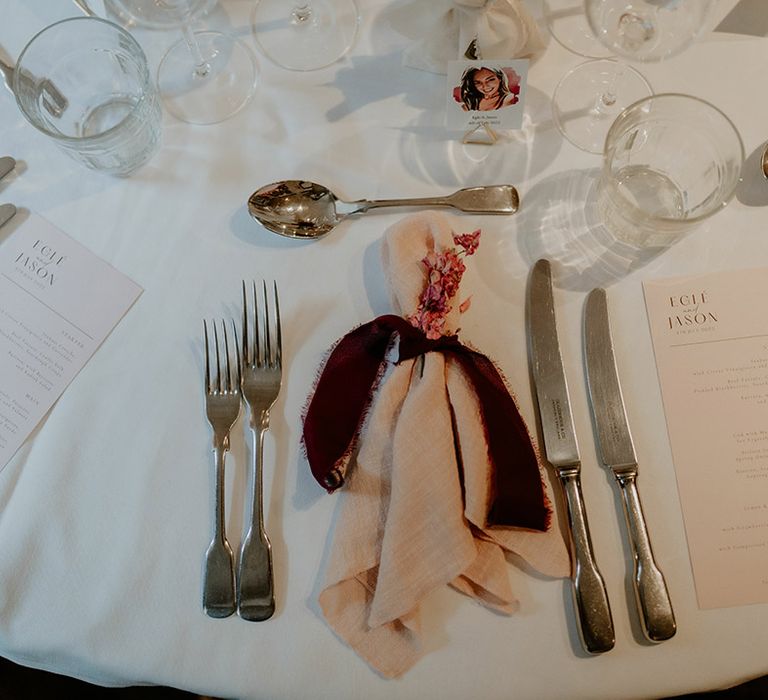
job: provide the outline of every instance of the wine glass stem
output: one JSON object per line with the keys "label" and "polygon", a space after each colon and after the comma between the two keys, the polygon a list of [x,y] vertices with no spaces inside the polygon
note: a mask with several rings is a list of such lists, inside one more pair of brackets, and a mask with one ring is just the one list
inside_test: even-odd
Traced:
{"label": "wine glass stem", "polygon": [[615,67],[610,82],[607,87],[598,98],[598,103],[597,107],[598,111],[603,111],[606,107],[611,108],[616,104],[617,98],[617,87],[626,70],[627,63],[622,60],[616,60]]}
{"label": "wine glass stem", "polygon": [[301,24],[309,22],[312,16],[312,9],[311,4],[307,2],[295,4],[292,11],[292,20],[294,24]]}
{"label": "wine glass stem", "polygon": [[203,55],[196,37],[189,24],[185,21],[182,27],[183,35],[194,61],[195,65],[194,72],[196,77],[204,78],[210,73],[210,66]]}

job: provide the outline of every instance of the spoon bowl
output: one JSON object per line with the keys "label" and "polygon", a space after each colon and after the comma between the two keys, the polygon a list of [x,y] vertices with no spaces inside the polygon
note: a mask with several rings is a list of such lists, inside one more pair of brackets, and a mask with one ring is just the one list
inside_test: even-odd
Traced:
{"label": "spoon bowl", "polygon": [[464,212],[492,214],[513,214],[519,207],[519,195],[513,185],[499,185],[465,188],[445,197],[380,200],[359,200],[347,202],[340,199],[326,187],[309,181],[287,180],[266,185],[253,193],[248,199],[248,208],[250,215],[270,231],[286,237],[306,239],[320,238],[330,232],[339,222],[351,215],[365,212],[373,208],[399,206],[449,206]]}
{"label": "spoon bowl", "polygon": [[336,210],[337,198],[326,188],[313,182],[292,180],[274,183],[261,188],[250,196],[248,202],[249,213],[270,231],[292,238],[317,238],[326,235],[340,220]]}

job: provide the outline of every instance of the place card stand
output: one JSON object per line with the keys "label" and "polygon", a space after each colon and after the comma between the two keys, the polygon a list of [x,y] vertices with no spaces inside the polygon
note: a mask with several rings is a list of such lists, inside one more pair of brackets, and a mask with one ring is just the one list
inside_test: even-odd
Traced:
{"label": "place card stand", "polygon": [[488,122],[484,122],[464,133],[462,140],[462,144],[470,144],[493,145],[499,140],[499,134],[491,128]]}

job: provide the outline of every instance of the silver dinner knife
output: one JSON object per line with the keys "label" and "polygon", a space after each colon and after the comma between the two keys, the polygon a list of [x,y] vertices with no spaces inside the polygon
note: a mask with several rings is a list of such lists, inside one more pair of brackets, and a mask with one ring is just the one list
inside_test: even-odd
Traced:
{"label": "silver dinner knife", "polygon": [[616,641],[609,602],[604,582],[595,562],[580,482],[580,459],[570,407],[569,394],[558,340],[549,260],[541,259],[534,265],[529,282],[527,302],[527,319],[530,359],[536,391],[537,403],[547,460],[555,469],[564,492],[567,511],[572,567],[572,586],[581,640],[586,651],[597,655],[612,649]]}
{"label": "silver dinner knife", "polygon": [[667,587],[662,573],[655,562],[636,484],[637,462],[629,427],[613,349],[605,289],[593,289],[587,298],[584,320],[584,346],[589,394],[600,456],[604,465],[612,470],[620,489],[627,528],[634,561],[633,582],[638,610],[642,621],[644,634],[650,641],[659,642],[671,638],[676,633],[676,623]]}

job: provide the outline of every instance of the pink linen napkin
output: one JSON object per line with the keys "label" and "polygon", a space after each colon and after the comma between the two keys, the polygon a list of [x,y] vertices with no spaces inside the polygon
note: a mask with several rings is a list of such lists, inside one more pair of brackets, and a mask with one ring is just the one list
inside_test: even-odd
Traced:
{"label": "pink linen napkin", "polygon": [[[462,346],[455,337],[460,310],[457,298],[441,315],[439,334],[426,323],[428,340],[412,325],[424,320],[425,293],[431,279],[449,283],[433,267],[428,276],[425,257],[439,266],[457,250],[453,231],[443,215],[429,213],[408,217],[387,231],[384,243],[384,262],[398,310],[411,321],[393,316],[381,317],[345,336],[331,353],[307,412],[304,435],[309,461],[317,480],[331,490],[343,483],[339,516],[319,601],[324,617],[333,630],[375,669],[388,678],[400,676],[421,657],[419,610],[421,599],[447,583],[486,606],[509,615],[519,608],[508,578],[506,553],[514,553],[539,572],[554,577],[569,576],[569,556],[556,517],[550,517],[551,486],[543,481],[538,454],[505,386],[487,358]],[[331,395],[343,412],[346,392],[328,392],[323,386],[353,354],[372,350],[377,328],[395,326],[385,347],[371,354],[384,357],[355,434],[339,437],[334,463],[323,452],[325,438],[338,427],[327,404]],[[501,425],[487,406],[495,406],[500,383],[516,415],[503,414]],[[407,345],[414,343],[428,351],[408,358]],[[491,388],[483,384],[486,372],[491,378]],[[506,451],[499,451],[499,436]]]}
{"label": "pink linen napkin", "polygon": [[431,72],[446,74],[447,62],[463,58],[472,40],[476,41],[476,51],[478,56],[484,59],[504,59],[530,57],[543,49],[544,43],[536,23],[520,0],[453,0],[450,7],[438,14],[434,26],[427,31],[423,40],[408,48],[404,54],[404,62],[407,66]]}

